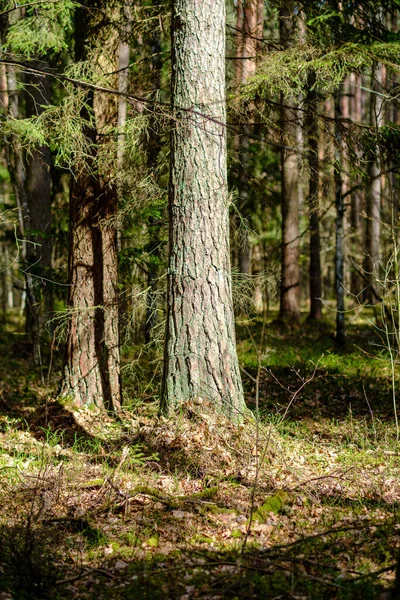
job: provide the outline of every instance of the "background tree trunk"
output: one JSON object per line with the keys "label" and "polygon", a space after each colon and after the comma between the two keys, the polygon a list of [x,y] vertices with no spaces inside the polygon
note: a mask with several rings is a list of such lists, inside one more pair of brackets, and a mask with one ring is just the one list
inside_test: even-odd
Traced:
{"label": "background tree trunk", "polygon": [[[148,289],[146,307],[145,338],[146,343],[150,343],[152,339],[159,320],[158,313],[158,284],[161,256],[161,250],[162,242],[160,236],[161,228],[159,220],[151,217],[149,224],[149,242],[146,248],[149,256],[147,264],[147,283]],[[156,116],[154,114],[150,124],[151,135],[146,139],[147,161],[147,165],[149,174],[153,182],[157,184],[157,177],[158,157],[162,147],[162,141]],[[161,46],[159,38],[159,31],[153,31],[150,39],[152,59],[151,63],[152,79],[152,86],[154,90],[154,97],[161,88],[161,71],[162,67],[161,54]]]}
{"label": "background tree trunk", "polygon": [[[299,202],[298,193],[299,189],[298,180],[299,176],[297,152],[289,149],[283,149],[281,153],[282,185],[281,201],[282,213],[282,239],[281,272],[280,318],[297,324],[300,320],[299,249]],[[283,145],[295,147],[297,138],[297,114],[294,100],[282,98],[281,117],[281,125]],[[289,47],[294,31],[294,8],[292,2],[286,2],[280,13],[281,44],[283,48]]]}
{"label": "background tree trunk", "polygon": [[[379,160],[379,148],[377,143],[375,148],[370,154],[368,158],[368,182],[366,192],[366,207],[367,211],[366,226],[366,254],[364,266],[367,280],[369,285],[365,291],[365,300],[371,304],[376,304],[379,295],[375,281],[379,275],[380,246],[381,224],[381,201],[382,187],[381,174]],[[382,69],[381,65],[375,65],[372,72],[370,107],[370,116],[369,114],[371,128],[374,129],[377,137],[379,128],[382,124],[383,119],[382,78]]]}
{"label": "background tree trunk", "polygon": [[[238,36],[237,63],[236,72],[239,85],[245,85],[249,78],[255,74],[257,53],[260,45],[259,39],[262,35],[263,23],[263,12],[260,0],[239,0],[237,4],[237,28],[241,32]],[[251,158],[250,141],[251,125],[244,125],[243,133],[240,137],[238,151],[240,167],[240,176],[238,181],[239,203],[239,210],[246,223],[241,232],[241,243],[238,248],[239,256],[239,269],[242,274],[251,274],[252,268],[252,248],[249,236],[249,231],[253,209],[251,198]],[[246,104],[246,120],[251,120],[252,108]]]}
{"label": "background tree trunk", "polygon": [[[53,311],[53,289],[51,281],[52,273],[52,239],[51,235],[52,215],[52,188],[51,169],[52,161],[50,149],[46,146],[41,146],[34,149],[26,159],[26,197],[29,216],[26,232],[30,240],[27,249],[27,259],[28,267],[35,276],[34,282],[37,300],[41,304],[37,308],[40,332],[42,332]],[[50,85],[47,77],[39,77],[33,74],[27,74],[25,81],[26,89],[25,98],[27,117],[38,115],[44,110],[44,106],[50,102]],[[42,63],[38,63],[37,67],[42,67]],[[28,232],[28,227],[34,232]]]}
{"label": "background tree trunk", "polygon": [[[356,263],[351,270],[350,292],[357,298],[358,298],[364,286],[364,282],[357,264],[362,253],[362,235],[360,214],[362,209],[364,209],[364,189],[361,185],[361,176],[358,175],[355,182],[360,187],[351,194],[351,254]],[[352,87],[351,118],[354,123],[359,125],[364,122],[363,118],[363,108],[365,92],[362,88],[362,74],[352,74],[351,79]]]}
{"label": "background tree trunk", "polygon": [[344,286],[344,224],[345,206],[343,196],[342,161],[343,159],[343,144],[341,132],[341,125],[340,121],[342,116],[341,109],[341,95],[339,90],[335,95],[335,158],[334,171],[335,193],[336,219],[336,236],[335,259],[335,278],[336,300],[337,307],[336,316],[336,342],[340,345],[344,345],[345,341],[345,315]]}
{"label": "background tree trunk", "polygon": [[317,99],[317,94],[314,87],[315,81],[313,78],[310,82],[310,88],[306,100],[307,111],[306,116],[306,123],[308,143],[308,160],[310,172],[309,179],[309,195],[308,199],[309,211],[310,237],[310,258],[309,269],[310,285],[309,289],[310,293],[310,307],[309,318],[316,321],[322,317],[322,303],[321,262],[320,258],[319,197],[319,147],[318,140],[319,132],[316,114],[318,106]]}
{"label": "background tree trunk", "polygon": [[168,287],[167,321],[161,408],[165,411],[195,396],[209,399],[234,419],[239,419],[245,406],[236,349],[235,330],[232,302],[229,238],[228,202],[226,170],[225,41],[225,0],[175,0],[172,27],[173,68],[172,95],[174,114],[171,148],[170,205],[170,249]]}
{"label": "background tree trunk", "polygon": [[[29,233],[33,228],[28,202],[27,178],[26,173],[25,154],[18,139],[13,137],[6,149],[8,168],[13,186],[18,214],[20,240],[19,240],[24,278],[25,306],[25,329],[28,341],[32,346],[33,361],[36,366],[40,366],[42,362],[41,356],[39,302],[36,296],[36,291],[32,274],[29,263],[31,256]],[[16,73],[14,67],[10,65],[7,72],[8,94],[8,106],[11,117],[15,119],[20,119],[20,110],[19,93]]]}

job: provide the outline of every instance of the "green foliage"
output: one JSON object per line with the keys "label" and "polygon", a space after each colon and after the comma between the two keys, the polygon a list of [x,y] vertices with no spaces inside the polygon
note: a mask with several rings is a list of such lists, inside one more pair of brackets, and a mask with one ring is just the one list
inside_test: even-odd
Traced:
{"label": "green foliage", "polygon": [[275,514],[279,514],[283,512],[289,503],[294,502],[291,498],[289,493],[283,490],[277,490],[274,494],[269,497],[253,514],[253,519],[262,523],[266,523],[271,517],[271,513]]}
{"label": "green foliage", "polygon": [[18,18],[18,14],[13,15],[14,22],[8,30],[5,48],[11,48],[14,53],[22,55],[28,59],[40,57],[49,52],[58,53],[68,48],[67,42],[73,27],[73,15],[76,3],[70,0],[63,0],[59,2],[49,2],[37,3],[37,6],[27,8],[24,18]]}
{"label": "green foliage", "polygon": [[[47,142],[53,150],[56,164],[65,167],[82,166],[82,162],[86,162],[92,153],[92,143],[85,133],[85,128],[91,128],[92,122],[90,108],[87,104],[87,94],[85,90],[68,87],[70,93],[56,106],[49,106],[38,116],[31,119],[46,137]],[[86,117],[82,116],[82,106],[86,107]]]}
{"label": "green foliage", "polygon": [[5,182],[3,181],[9,182],[10,180],[10,175],[8,169],[3,165],[1,165],[0,168],[0,182]]}
{"label": "green foliage", "polygon": [[45,131],[40,122],[35,118],[28,118],[26,119],[8,119],[3,124],[3,130],[5,143],[7,143],[6,137],[12,137],[17,141],[19,145],[30,153],[35,147],[47,145],[47,138]]}
{"label": "green foliage", "polygon": [[400,59],[400,45],[394,42],[388,43],[377,42],[370,45],[366,45],[349,42],[339,47],[333,48],[326,51],[316,46],[306,45],[292,47],[283,51],[276,51],[267,55],[256,74],[243,89],[243,95],[247,98],[266,98],[274,94],[281,93],[286,97],[295,97],[309,90],[310,75],[314,75],[315,79],[314,86],[326,92],[332,92],[337,89],[349,73],[369,68],[376,62],[382,62],[397,67]]}

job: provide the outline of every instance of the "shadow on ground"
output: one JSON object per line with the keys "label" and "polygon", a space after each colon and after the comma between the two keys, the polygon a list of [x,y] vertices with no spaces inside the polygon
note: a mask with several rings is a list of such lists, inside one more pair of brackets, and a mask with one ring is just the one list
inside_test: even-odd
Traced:
{"label": "shadow on ground", "polygon": [[[377,560],[387,552],[384,541],[393,536],[398,523],[395,519],[378,524],[366,522],[342,526],[281,546],[256,547],[239,542],[235,550],[224,552],[196,547],[182,548],[169,555],[157,554],[156,548],[153,557],[142,559],[140,549],[132,548],[132,558],[117,559],[112,557],[90,567],[79,563],[79,556],[67,553],[62,543],[66,530],[65,523],[47,522],[34,526],[28,521],[15,527],[2,526],[0,530],[0,591],[9,593],[12,598],[20,600],[57,600],[73,598],[102,599],[160,600],[171,599],[191,600],[197,598],[210,599],[276,599],[281,598],[344,599],[376,600],[383,588],[378,577],[386,574],[394,574],[395,564],[368,574],[353,571],[350,564],[352,552],[363,552],[368,542],[376,546]],[[347,554],[349,564],[342,560]]]}
{"label": "shadow on ground", "polygon": [[382,419],[394,419],[392,384],[389,357],[376,330],[370,325],[356,325],[349,327],[345,348],[338,347],[333,337],[331,324],[325,322],[317,323],[304,323],[300,329],[283,328],[273,323],[268,325],[262,343],[260,322],[256,321],[250,327],[240,326],[238,330],[239,352],[245,366],[243,377],[247,402],[250,408],[254,408],[254,404],[257,370],[256,364],[257,348],[261,349],[261,366],[259,384],[260,409],[262,413],[282,415],[290,407],[289,417],[297,419],[317,418],[341,419],[351,412],[353,417],[376,417]]}

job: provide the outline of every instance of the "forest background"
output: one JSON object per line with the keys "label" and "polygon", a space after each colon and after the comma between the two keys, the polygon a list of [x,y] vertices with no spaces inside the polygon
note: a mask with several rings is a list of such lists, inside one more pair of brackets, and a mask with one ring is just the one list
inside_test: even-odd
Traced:
{"label": "forest background", "polygon": [[0,105],[1,117],[0,190],[0,293],[2,362],[0,368],[0,476],[2,480],[0,587],[4,598],[226,598],[358,598],[397,597],[394,585],[399,529],[399,431],[397,401],[400,328],[398,161],[400,131],[398,2],[186,1],[165,2],[44,0],[21,4],[0,0]]}

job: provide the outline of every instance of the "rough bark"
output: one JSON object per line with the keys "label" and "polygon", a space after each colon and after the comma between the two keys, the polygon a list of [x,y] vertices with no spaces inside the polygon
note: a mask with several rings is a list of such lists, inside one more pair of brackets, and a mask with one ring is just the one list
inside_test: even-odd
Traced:
{"label": "rough bark", "polygon": [[236,349],[230,270],[228,202],[226,170],[225,45],[225,0],[175,0],[172,21],[172,96],[174,115],[171,145],[171,168],[169,198],[170,230],[167,318],[161,410],[166,411],[195,396],[209,399],[233,419],[239,419],[245,407]]}
{"label": "rough bark", "polygon": [[[94,404],[117,412],[121,405],[121,396],[117,285],[118,279],[116,240],[116,231],[112,224],[117,208],[117,196],[115,188],[107,182],[107,174],[96,175],[96,144],[100,143],[95,127],[84,131],[92,143],[93,153],[85,165],[79,165],[71,186],[70,207],[69,276],[69,293],[67,310],[69,319],[63,374],[60,390],[61,395],[71,395],[78,406]],[[89,20],[94,17],[83,8],[77,11],[76,38],[76,60],[84,60],[88,47],[95,42],[95,24]],[[112,114],[116,120],[115,106],[103,105],[109,101],[99,98],[97,104],[91,92],[81,115],[87,118],[87,106],[94,110],[96,127],[105,127],[105,120]]]}
{"label": "rough bark", "polygon": [[[298,158],[295,151],[288,149],[282,149],[281,156],[282,190],[281,195],[282,223],[281,283],[280,304],[280,318],[297,324],[300,319],[299,254],[299,237]],[[296,143],[297,137],[297,115],[295,110],[295,100],[282,98],[281,117],[281,127],[284,145],[293,147]],[[294,33],[293,3],[287,1],[280,12],[281,45],[285,48],[289,46]]]}
{"label": "rough bark", "polygon": [[63,378],[61,391],[62,395],[71,395],[79,406],[93,404],[118,411],[121,401],[119,355],[117,285],[117,259],[115,239],[115,231],[106,225],[115,208],[115,199],[109,194],[105,197],[99,184],[91,174],[86,172],[73,181],[70,200],[69,296],[68,301],[69,326],[66,347]]}

